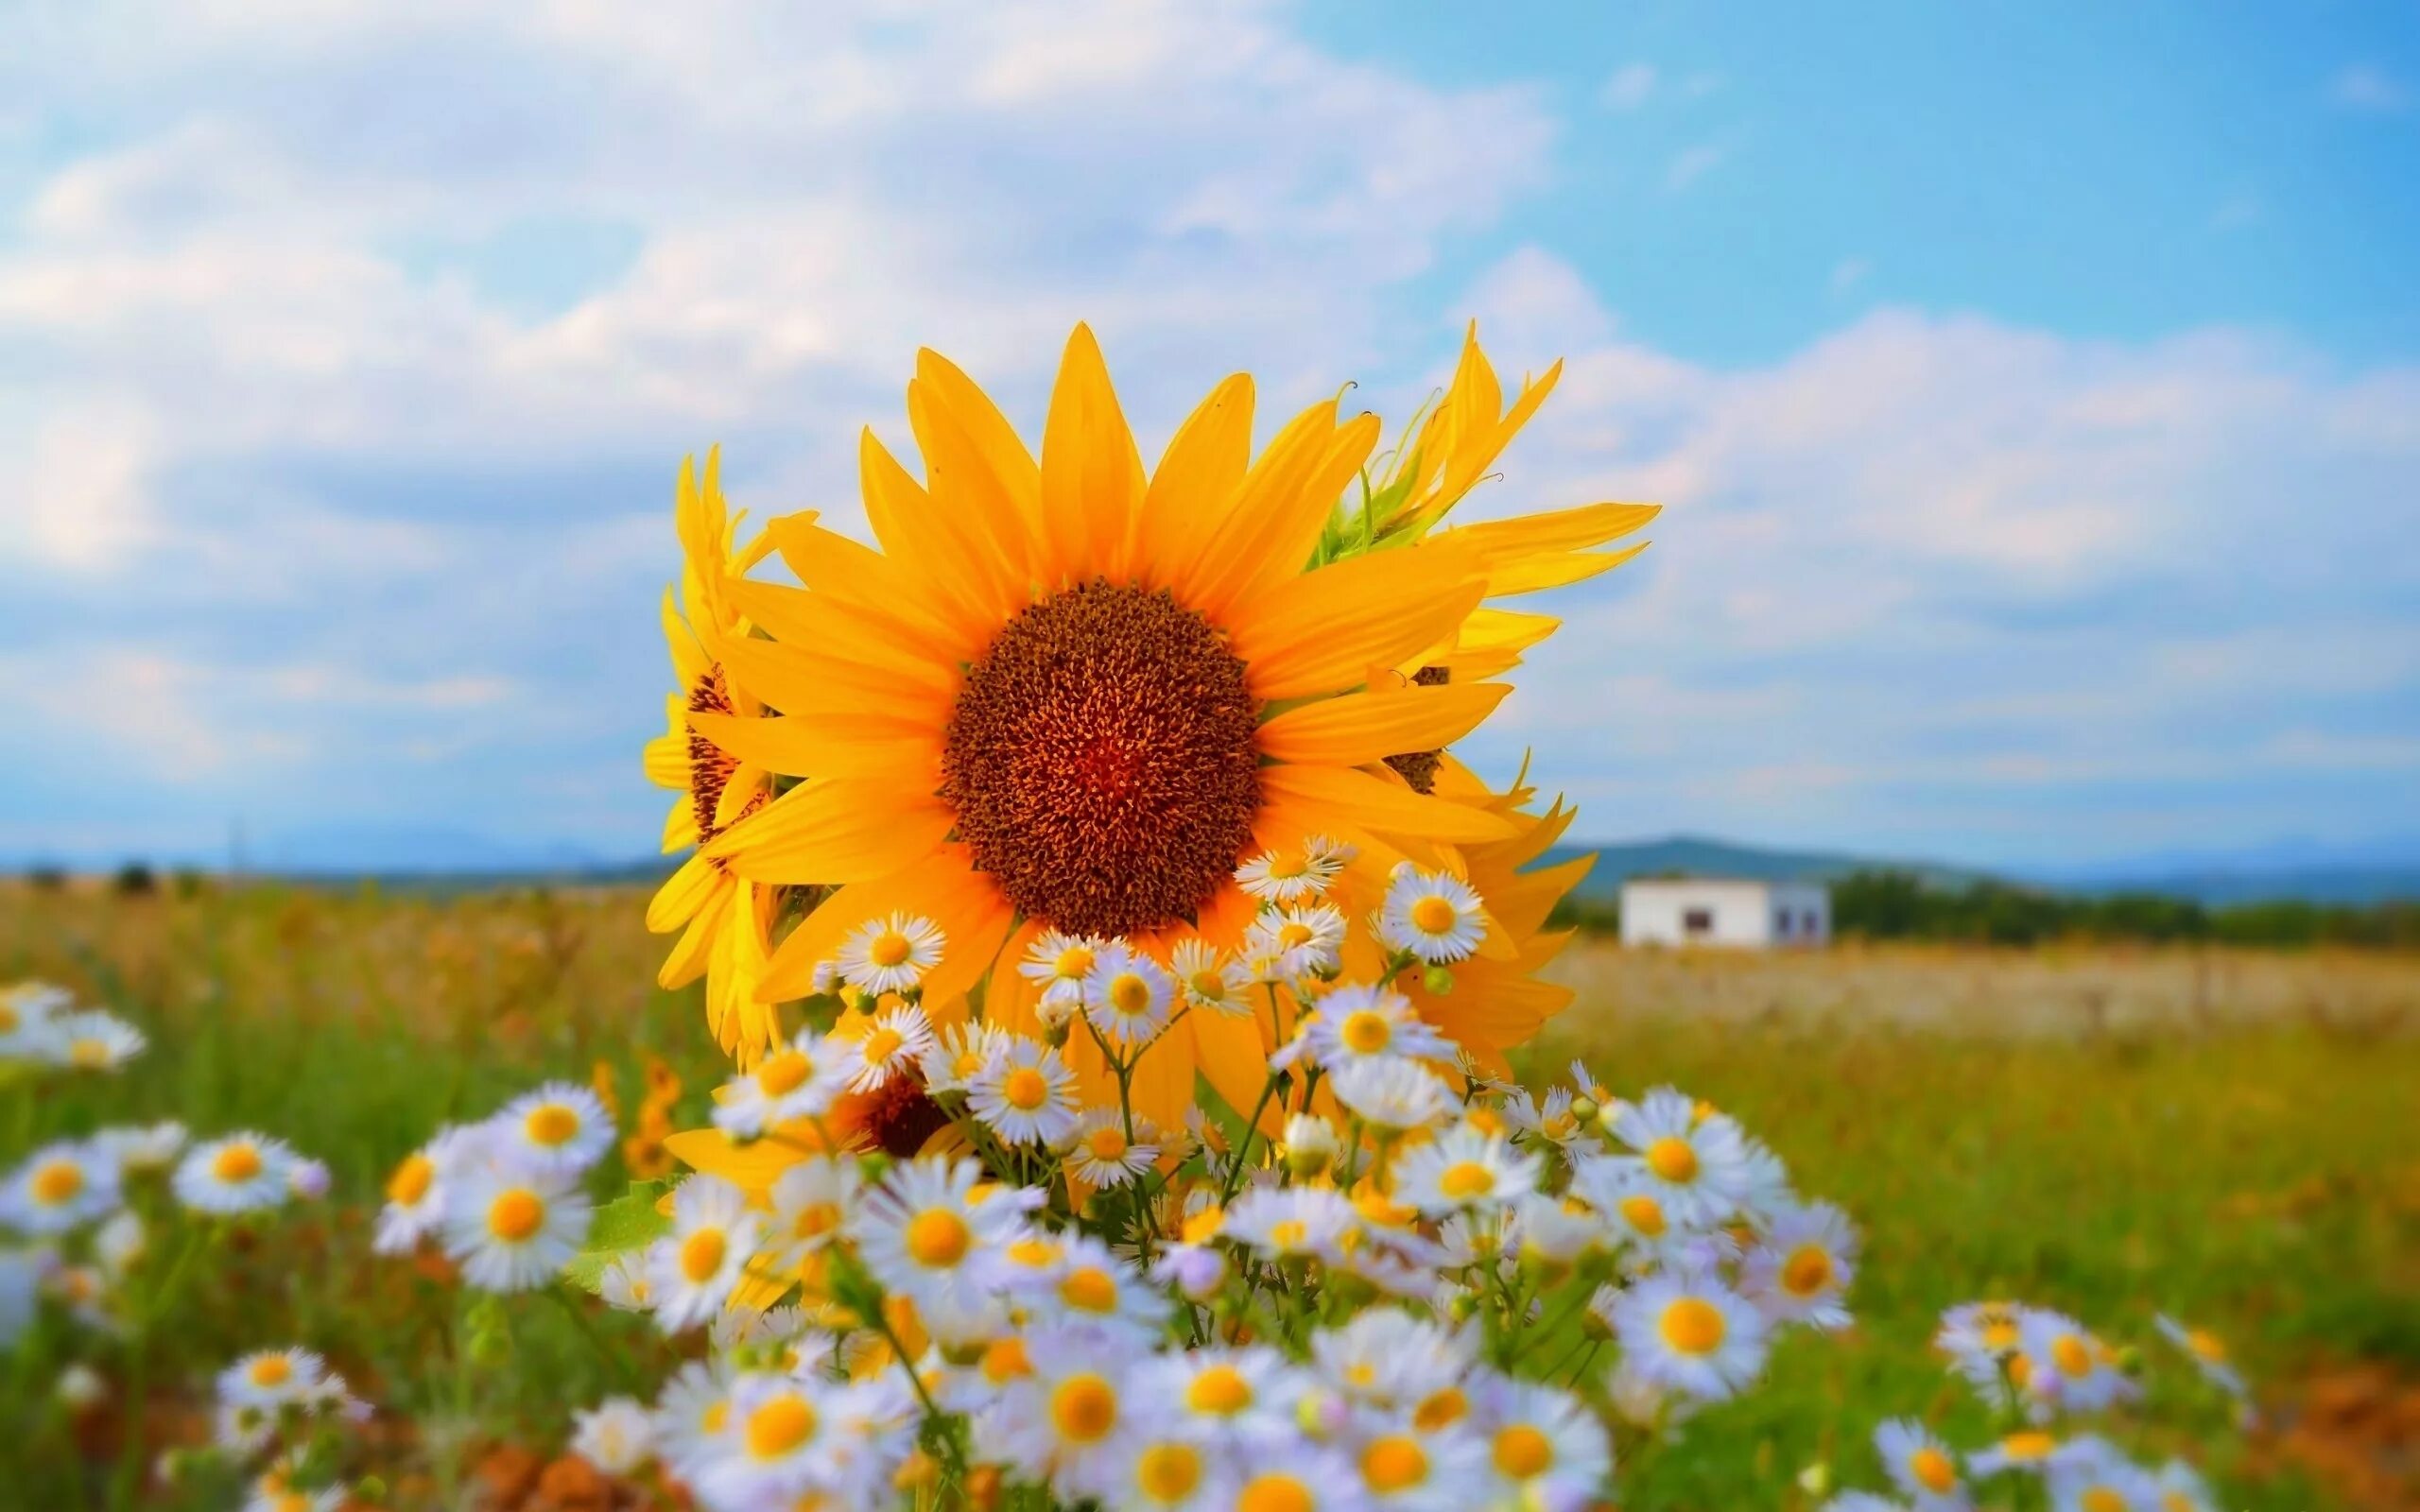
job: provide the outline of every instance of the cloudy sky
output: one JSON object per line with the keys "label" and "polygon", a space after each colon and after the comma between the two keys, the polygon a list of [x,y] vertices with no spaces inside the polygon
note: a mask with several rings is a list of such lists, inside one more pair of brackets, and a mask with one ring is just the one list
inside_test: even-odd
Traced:
{"label": "cloudy sky", "polygon": [[543,848],[620,858],[650,848],[661,806],[637,771],[666,678],[652,606],[675,561],[667,507],[680,455],[719,440],[736,504],[852,517],[856,428],[906,440],[900,396],[919,344],[951,352],[1033,428],[1065,329],[1094,322],[1150,455],[1194,396],[1239,367],[1261,376],[1266,413],[1336,390],[1399,415],[1443,376],[1469,317],[1512,370],[1566,358],[1564,385],[1473,513],[1621,498],[1667,503],[1647,558],[1552,603],[1569,621],[1472,754],[1500,773],[1528,747],[1604,839],[1686,831],[2032,867],[2274,845],[2420,850],[2420,8],[2394,4],[1622,5],[905,4],[218,0],[143,7],[18,0],[0,26],[0,857],[220,856],[238,824],[256,855]]}

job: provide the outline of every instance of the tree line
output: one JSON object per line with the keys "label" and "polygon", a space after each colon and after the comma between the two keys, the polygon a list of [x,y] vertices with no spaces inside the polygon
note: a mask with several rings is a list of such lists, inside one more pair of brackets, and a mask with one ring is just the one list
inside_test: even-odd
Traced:
{"label": "tree line", "polygon": [[[2420,901],[2397,900],[2364,906],[2280,901],[2212,906],[2188,899],[2149,893],[2058,894],[1987,879],[1947,887],[1898,870],[1861,870],[1829,882],[1835,937],[2024,945],[2062,940],[2221,943],[2256,947],[2304,948],[2325,945],[2420,949]],[[1614,900],[1566,898],[1556,911],[1556,922],[1594,933],[1617,933],[1619,907]]]}

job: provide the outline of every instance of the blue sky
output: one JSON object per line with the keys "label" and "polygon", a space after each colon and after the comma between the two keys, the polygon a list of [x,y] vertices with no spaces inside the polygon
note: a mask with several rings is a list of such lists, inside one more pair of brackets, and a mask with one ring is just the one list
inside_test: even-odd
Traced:
{"label": "blue sky", "polygon": [[2031,867],[2303,842],[2342,852],[2420,848],[2420,6],[934,5],[493,8],[264,1],[134,11],[104,4],[16,7],[0,58],[0,443],[19,465],[0,519],[0,857],[217,856],[238,824],[257,856],[459,850],[644,852],[661,807],[636,772],[666,679],[651,607],[674,562],[666,506],[679,455],[720,440],[738,503],[851,515],[857,426],[903,439],[898,396],[920,343],[955,354],[1032,426],[1067,324],[1095,323],[1150,452],[1192,397],[1237,367],[1259,373],[1271,409],[1357,382],[1361,402],[1400,416],[1445,372],[1467,318],[1512,369],[1567,359],[1564,388],[1470,507],[1476,515],[1614,497],[1668,503],[1648,558],[1551,603],[1569,622],[1469,754],[1501,773],[1528,747],[1601,838],[1685,831]]}

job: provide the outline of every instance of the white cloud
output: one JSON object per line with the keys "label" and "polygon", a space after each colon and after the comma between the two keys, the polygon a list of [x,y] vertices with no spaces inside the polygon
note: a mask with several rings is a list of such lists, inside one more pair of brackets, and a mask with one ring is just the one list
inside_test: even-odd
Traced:
{"label": "white cloud", "polygon": [[2330,100],[2342,108],[2371,114],[2395,114],[2407,110],[2411,102],[2410,94],[2400,82],[2377,66],[2368,64],[2355,64],[2343,68],[2330,81],[2327,92]]}
{"label": "white cloud", "polygon": [[1874,270],[1874,265],[1870,259],[1860,256],[1854,256],[1843,259],[1835,265],[1829,278],[1829,285],[1833,295],[1843,295],[1859,286],[1869,280]]}
{"label": "white cloud", "polygon": [[1599,92],[1599,101],[1606,108],[1618,111],[1634,111],[1646,104],[1653,94],[1657,83],[1657,71],[1653,66],[1643,62],[1633,62],[1620,67],[1607,79]]}

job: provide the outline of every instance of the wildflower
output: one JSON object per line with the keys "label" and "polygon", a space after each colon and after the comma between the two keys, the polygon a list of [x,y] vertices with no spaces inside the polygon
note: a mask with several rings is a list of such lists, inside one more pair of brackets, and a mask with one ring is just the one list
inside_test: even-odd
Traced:
{"label": "wildflower", "polygon": [[674,1193],[671,1231],[648,1246],[648,1281],[659,1324],[669,1333],[705,1321],[724,1306],[740,1280],[763,1233],[760,1218],[749,1211],[747,1194],[728,1181],[702,1173],[683,1182]]}
{"label": "wildflower", "polygon": [[1672,1389],[1712,1401],[1726,1399],[1750,1383],[1763,1367],[1768,1332],[1764,1318],[1746,1300],[1713,1275],[1702,1274],[1656,1274],[1634,1284],[1613,1307],[1613,1322],[1628,1364]]}
{"label": "wildflower", "polygon": [[2114,1353],[2079,1323],[2062,1314],[2037,1309],[2029,1311],[2022,1323],[2022,1353],[2031,1365],[2025,1389],[2071,1413],[2096,1411],[2135,1393],[2136,1388],[2117,1366]]}
{"label": "wildflower", "polygon": [[89,1142],[59,1141],[39,1148],[0,1184],[0,1223],[29,1235],[62,1234],[115,1210],[120,1200],[120,1166],[105,1150]]}
{"label": "wildflower", "polygon": [[627,1397],[614,1397],[574,1416],[574,1433],[569,1446],[572,1452],[608,1474],[626,1476],[637,1471],[653,1454],[653,1422],[644,1404]]}
{"label": "wildflower", "polygon": [[647,1249],[634,1249],[618,1253],[607,1261],[599,1274],[598,1296],[609,1307],[625,1312],[650,1312],[654,1303],[654,1290],[648,1274],[649,1255]]}
{"label": "wildflower", "polygon": [[1421,1432],[1405,1423],[1366,1437],[1353,1452],[1361,1485],[1373,1508],[1416,1512],[1456,1512],[1483,1503],[1492,1481],[1489,1446],[1468,1432],[1455,1429]]}
{"label": "wildflower", "polygon": [[1225,1236],[1263,1251],[1275,1258],[1312,1257],[1333,1261],[1340,1258],[1344,1237],[1357,1228],[1357,1216],[1350,1202],[1331,1189],[1320,1187],[1259,1187],[1241,1194],[1225,1211],[1222,1231]]}
{"label": "wildflower", "polygon": [[2052,1512],[2162,1512],[2162,1488],[2158,1479],[2118,1453],[2114,1448],[2098,1439],[2081,1438],[2072,1441],[2052,1461],[2045,1473]]}
{"label": "wildflower", "polygon": [[108,1399],[110,1393],[107,1380],[89,1365],[79,1361],[67,1364],[54,1383],[54,1393],[60,1403],[72,1411],[79,1412],[95,1406]]}
{"label": "wildflower", "polygon": [[1025,1037],[1008,1037],[994,1056],[972,1078],[967,1088],[969,1111],[1007,1145],[1057,1145],[1076,1131],[1078,1104],[1075,1074],[1057,1052]]}
{"label": "wildflower", "polygon": [[929,919],[895,911],[886,919],[866,921],[843,939],[836,955],[840,974],[844,981],[872,996],[918,990],[925,975],[940,964],[945,941],[944,932]]}
{"label": "wildflower", "polygon": [[406,1156],[389,1177],[372,1246],[378,1253],[392,1254],[407,1253],[442,1220],[440,1157],[449,1146],[454,1130],[442,1130],[430,1143]]}
{"label": "wildflower", "polygon": [[1218,1491],[1218,1464],[1202,1445],[1171,1430],[1123,1435],[1086,1476],[1071,1477],[1071,1489],[1080,1488],[1100,1497],[1102,1504],[1138,1512],[1194,1512],[1210,1507]]}
{"label": "wildflower", "polygon": [[49,1022],[47,1040],[48,1056],[60,1065],[81,1071],[114,1073],[146,1048],[146,1037],[132,1025],[104,1011],[92,1010],[62,1015]]}
{"label": "wildflower", "polygon": [[1455,1046],[1417,1014],[1407,997],[1382,987],[1356,985],[1340,988],[1322,998],[1289,1052],[1305,1056],[1331,1074],[1357,1061],[1392,1057],[1449,1061],[1455,1057]]}
{"label": "wildflower", "polygon": [[919,1304],[972,1306],[982,1298],[999,1264],[990,1246],[1018,1219],[1012,1204],[971,1199],[981,1174],[974,1163],[933,1156],[894,1165],[884,1184],[853,1211],[848,1228],[867,1266],[886,1288],[906,1295]]}
{"label": "wildflower", "polygon": [[716,1126],[738,1138],[757,1137],[785,1124],[824,1116],[861,1070],[864,1046],[803,1030],[787,1043],[777,1042],[751,1070],[730,1079],[719,1091],[712,1118]]}
{"label": "wildflower", "polygon": [[325,1162],[313,1158],[297,1158],[287,1169],[287,1185],[292,1195],[305,1201],[320,1201],[327,1195],[331,1186],[332,1175]]}
{"label": "wildflower", "polygon": [[1044,1314],[1067,1326],[1081,1326],[1148,1346],[1172,1309],[1167,1296],[1127,1266],[1097,1239],[1080,1235],[1065,1242],[1058,1265],[1046,1274],[1046,1292],[1028,1281],[1019,1293]]}
{"label": "wildflower", "polygon": [[148,1238],[143,1220],[132,1210],[121,1209],[103,1221],[94,1232],[92,1243],[93,1255],[112,1281],[123,1282],[147,1253]]}
{"label": "wildflower", "polygon": [[855,1035],[838,1032],[832,1037],[851,1071],[846,1090],[860,1093],[877,1091],[916,1064],[931,1047],[933,1037],[929,1020],[922,1008],[914,1005],[901,1005],[864,1022]]}
{"label": "wildflower", "polygon": [[170,1185],[181,1202],[198,1211],[225,1216],[255,1211],[281,1205],[291,1196],[289,1171],[298,1156],[281,1141],[255,1133],[240,1133],[194,1146],[177,1167]]}
{"label": "wildflower", "polygon": [[1550,1089],[1543,1099],[1535,1098],[1527,1089],[1516,1089],[1504,1105],[1503,1115],[1514,1129],[1533,1143],[1545,1142],[1568,1146],[1581,1138],[1584,1129],[1572,1112],[1573,1093],[1562,1088]]}
{"label": "wildflower", "polygon": [[1135,1390],[1149,1400],[1169,1403],[1182,1429],[1190,1435],[1232,1452],[1282,1441],[1295,1435],[1297,1405],[1310,1383],[1306,1375],[1276,1351],[1264,1346],[1205,1348],[1157,1356],[1137,1367]]}
{"label": "wildflower", "polygon": [[1357,1314],[1340,1327],[1322,1331],[1311,1339],[1311,1368],[1323,1383],[1347,1400],[1391,1410],[1425,1400],[1461,1380],[1473,1362],[1473,1345],[1435,1324],[1390,1307],[1373,1307]]}
{"label": "wildflower", "polygon": [[2155,1326],[2164,1337],[2185,1353],[2206,1381],[2231,1395],[2241,1398],[2247,1394],[2243,1378],[2231,1365],[2225,1343],[2206,1330],[2188,1328],[2164,1314],[2155,1317]]}
{"label": "wildflower", "polygon": [[1710,1226],[1731,1217],[1747,1189],[1747,1144],[1737,1124],[1723,1114],[1699,1119],[1692,1100],[1666,1087],[1625,1108],[1613,1122],[1613,1134],[1635,1153],[1631,1159],[1672,1219],[1687,1227]]}
{"label": "wildflower", "polygon": [[493,1148],[500,1159],[540,1174],[575,1175],[594,1164],[613,1143],[616,1132],[610,1115],[593,1091],[568,1082],[555,1080],[510,1102],[493,1123],[496,1135]]}
{"label": "wildflower", "polygon": [[1175,985],[1165,967],[1122,940],[1112,940],[1100,947],[1083,982],[1082,1009],[1094,1027],[1115,1043],[1139,1045],[1149,1042],[1168,1021]]}
{"label": "wildflower", "polygon": [[1387,892],[1376,918],[1376,932],[1381,941],[1392,951],[1406,953],[1429,965],[1449,965],[1470,957],[1485,934],[1485,919],[1478,893],[1465,881],[1447,872],[1428,872],[1401,862],[1391,875]]}
{"label": "wildflower", "polygon": [[44,1060],[54,1058],[54,1022],[73,1003],[72,995],[60,988],[39,983],[21,983],[0,990],[0,1059]]}
{"label": "wildflower", "polygon": [[1011,1383],[995,1408],[978,1421],[978,1449],[985,1457],[1000,1460],[1023,1478],[1063,1477],[1080,1486],[1112,1470],[1120,1442],[1149,1430],[1167,1409],[1129,1386],[1123,1347],[1089,1331],[1044,1330],[1028,1338],[1023,1353],[1031,1369]]}
{"label": "wildflower", "polygon": [[1593,1499],[1613,1470],[1612,1446],[1601,1422],[1567,1394],[1547,1387],[1495,1379],[1478,1396],[1474,1427],[1487,1435],[1489,1465],[1495,1476],[1497,1503],[1552,1508],[1577,1508]]}
{"label": "wildflower", "polygon": [[1265,913],[1249,927],[1245,939],[1246,954],[1269,956],[1275,980],[1285,981],[1334,972],[1338,967],[1348,926],[1341,911],[1324,902],[1288,906]]}
{"label": "wildflower", "polygon": [[708,1501],[737,1505],[786,1505],[812,1489],[831,1489],[838,1431],[832,1398],[818,1384],[769,1374],[738,1377],[732,1387],[727,1427],[702,1446],[702,1464],[694,1477]]}
{"label": "wildflower", "polygon": [[2172,1459],[2166,1462],[2153,1475],[2159,1496],[2158,1512],[2216,1512],[2217,1503],[2206,1484],[2191,1466],[2181,1460]]}
{"label": "wildflower", "polygon": [[1742,1278],[1744,1288],[1761,1310],[1777,1321],[1803,1322],[1821,1329],[1845,1328],[1850,1317],[1842,1302],[1855,1271],[1858,1239],[1844,1213],[1833,1204],[1820,1202],[1784,1210],[1761,1243],[1748,1255]]}
{"label": "wildflower", "polygon": [[964,1092],[973,1079],[1009,1044],[1011,1036],[995,1024],[969,1022],[942,1030],[921,1058],[920,1069],[928,1093]]}
{"label": "wildflower", "polygon": [[1120,1186],[1150,1171],[1162,1153],[1144,1125],[1137,1123],[1133,1139],[1128,1136],[1123,1114],[1116,1108],[1104,1108],[1090,1110],[1075,1121],[1066,1159],[1069,1171],[1078,1179],[1096,1187]]}
{"label": "wildflower", "polygon": [[1026,959],[1019,964],[1019,973],[1042,988],[1040,1002],[1046,1008],[1061,1008],[1072,1011],[1081,1006],[1084,996],[1084,984],[1106,942],[1095,936],[1070,935],[1055,929],[1044,931],[1029,948]]}
{"label": "wildflower", "polygon": [[1943,1442],[1916,1421],[1895,1418],[1879,1424],[1874,1435],[1875,1446],[1892,1481],[1921,1508],[1945,1508],[1963,1503],[1962,1486],[1956,1459]]}
{"label": "wildflower", "polygon": [[1340,1137],[1331,1121],[1318,1114],[1297,1113],[1288,1116],[1283,1127],[1280,1144],[1288,1170],[1297,1179],[1307,1180],[1328,1170],[1344,1152]]}
{"label": "wildflower", "polygon": [[1267,850],[1237,866],[1234,877],[1243,892],[1266,903],[1283,906],[1320,898],[1357,853],[1354,848],[1322,835],[1310,835],[1294,850]]}
{"label": "wildflower", "polygon": [[659,1394],[652,1415],[652,1436],[659,1460],[678,1477],[694,1483],[718,1452],[727,1430],[732,1426],[734,1404],[733,1377],[727,1366],[713,1360],[686,1362],[680,1367]]}
{"label": "wildflower", "polygon": [[1395,1162],[1395,1196],[1431,1217],[1472,1207],[1500,1207],[1533,1192],[1544,1164],[1537,1156],[1519,1152],[1499,1136],[1461,1125],[1404,1153]]}
{"label": "wildflower", "polygon": [[1249,993],[1253,975],[1243,965],[1197,936],[1180,941],[1171,953],[1170,969],[1181,994],[1188,1005],[1228,1017],[1249,1018],[1256,1011]]}
{"label": "wildflower", "polygon": [[789,1167],[774,1182],[768,1195],[772,1211],[768,1231],[768,1263],[777,1273],[795,1270],[839,1237],[848,1213],[857,1198],[862,1179],[856,1160],[813,1155]]}
{"label": "wildflower", "polygon": [[94,1136],[95,1142],[115,1158],[124,1176],[130,1177],[164,1170],[173,1165],[188,1141],[185,1125],[172,1120],[147,1125],[106,1129]]}
{"label": "wildflower", "polygon": [[1397,1132],[1430,1126],[1450,1117],[1457,1105],[1453,1092],[1441,1078],[1416,1062],[1394,1057],[1356,1061],[1336,1072],[1326,1083],[1340,1103],[1374,1127]]}
{"label": "wildflower", "polygon": [[528,1290],[546,1284],[571,1257],[588,1229],[592,1205],[574,1178],[563,1175],[475,1166],[445,1181],[442,1230],[445,1250],[462,1268],[464,1279],[473,1285],[496,1293]]}
{"label": "wildflower", "polygon": [[1364,1512],[1374,1508],[1352,1457],[1339,1449],[1298,1440],[1259,1452],[1236,1467],[1215,1505],[1222,1512]]}
{"label": "wildflower", "polygon": [[2006,1435],[1987,1449],[1969,1454],[1967,1462],[1972,1474],[1981,1477],[2011,1470],[2040,1472],[2054,1461],[2062,1447],[2058,1439],[2047,1432],[2026,1429]]}
{"label": "wildflower", "polygon": [[249,1353],[222,1370],[216,1381],[216,1395],[221,1401],[254,1404],[270,1410],[307,1401],[323,1378],[326,1364],[318,1353],[296,1348]]}

